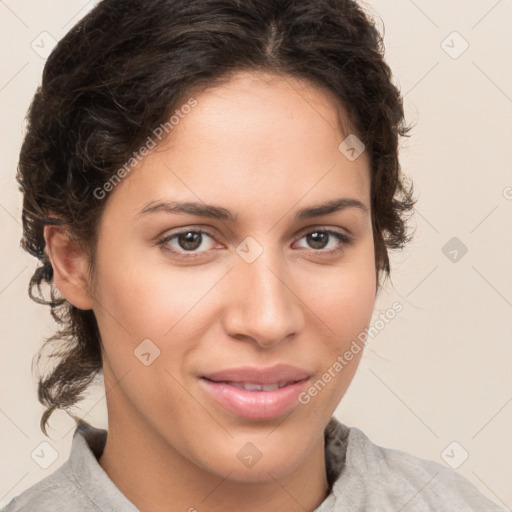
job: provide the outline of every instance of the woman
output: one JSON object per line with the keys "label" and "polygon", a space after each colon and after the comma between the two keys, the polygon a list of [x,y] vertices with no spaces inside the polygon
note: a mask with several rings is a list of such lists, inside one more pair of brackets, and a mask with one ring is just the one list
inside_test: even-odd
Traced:
{"label": "woman", "polygon": [[42,302],[42,285],[51,284],[51,312],[63,327],[46,344],[60,340],[57,365],[39,381],[39,400],[47,407],[40,424],[43,430],[55,409],[70,410],[97,375],[103,374],[107,395],[108,433],[78,419],[69,460],[55,472],[16,498],[4,510],[139,510],[143,511],[294,510],[500,510],[457,473],[433,462],[374,445],[359,429],[346,427],[332,416],[356,372],[378,291],[390,270],[387,250],[400,248],[410,239],[405,222],[415,202],[398,164],[398,138],[407,134],[401,98],[383,58],[380,34],[355,1],[179,0],[125,1],[103,0],[62,39],[46,64],[42,84],[30,108],[28,130],[21,152],[18,178],[23,192],[24,248],[42,261],[31,282]]}

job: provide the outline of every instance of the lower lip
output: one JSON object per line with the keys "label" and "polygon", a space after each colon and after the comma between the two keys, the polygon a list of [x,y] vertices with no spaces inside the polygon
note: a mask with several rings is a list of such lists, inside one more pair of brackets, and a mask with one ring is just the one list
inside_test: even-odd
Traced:
{"label": "lower lip", "polygon": [[245,418],[262,420],[275,418],[290,410],[293,406],[298,404],[298,396],[303,390],[307,383],[308,379],[302,380],[272,391],[249,391],[224,383],[210,381],[201,377],[200,381],[209,394],[218,402],[232,413]]}

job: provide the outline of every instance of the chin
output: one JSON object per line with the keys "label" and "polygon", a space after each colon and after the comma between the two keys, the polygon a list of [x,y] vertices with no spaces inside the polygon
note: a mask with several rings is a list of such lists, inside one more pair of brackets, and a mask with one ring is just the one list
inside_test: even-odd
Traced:
{"label": "chin", "polygon": [[[222,453],[211,453],[207,465],[209,471],[227,478],[231,481],[242,483],[260,483],[271,482],[288,476],[298,468],[307,456],[308,443],[295,440],[293,444],[288,440],[276,436],[273,443],[271,440],[272,434],[267,440],[235,437],[228,446],[217,445],[217,449],[222,450]],[[297,446],[303,447],[298,451]],[[204,461],[204,452],[202,456]]]}
{"label": "chin", "polygon": [[231,466],[228,478],[232,481],[240,483],[257,484],[274,482],[284,478],[291,474],[297,467],[299,461],[285,460],[275,460],[263,462],[263,457],[252,467],[240,467],[242,464]]}

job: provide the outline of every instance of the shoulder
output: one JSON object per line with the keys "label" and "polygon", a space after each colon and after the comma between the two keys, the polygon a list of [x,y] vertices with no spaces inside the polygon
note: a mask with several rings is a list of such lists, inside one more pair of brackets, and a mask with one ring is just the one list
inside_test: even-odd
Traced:
{"label": "shoulder", "polygon": [[79,502],[84,500],[79,493],[79,487],[74,478],[67,461],[54,472],[27,489],[18,496],[12,499],[2,510],[2,512],[39,512],[52,511],[57,512],[62,510],[77,509],[71,508]]}
{"label": "shoulder", "polygon": [[122,510],[131,511],[136,509],[126,499],[111,481],[98,463],[97,458],[103,450],[107,434],[106,430],[96,428],[82,421],[77,426],[73,437],[70,454],[68,460],[53,472],[14,498],[3,508],[1,512],[62,512],[70,510],[77,512],[83,512],[93,510]]}
{"label": "shoulder", "polygon": [[354,427],[345,427],[349,432],[344,467],[333,488],[333,493],[343,500],[349,498],[351,510],[384,511],[402,509],[430,512],[449,511],[455,510],[460,511],[497,512],[504,510],[484,496],[472,483],[454,470],[434,461],[423,459],[397,449],[385,448],[375,444],[360,430]]}

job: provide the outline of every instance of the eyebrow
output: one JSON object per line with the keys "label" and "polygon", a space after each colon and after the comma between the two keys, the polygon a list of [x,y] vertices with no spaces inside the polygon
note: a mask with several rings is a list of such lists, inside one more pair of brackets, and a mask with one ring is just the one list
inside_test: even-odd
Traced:
{"label": "eyebrow", "polygon": [[[137,217],[150,213],[154,213],[162,211],[169,213],[181,213],[236,222],[237,215],[222,207],[194,202],[184,202],[150,201],[137,215]],[[305,208],[298,211],[295,216],[295,220],[302,220],[330,214],[352,208],[368,213],[369,209],[365,204],[358,200],[353,198],[338,198],[325,203]]]}

